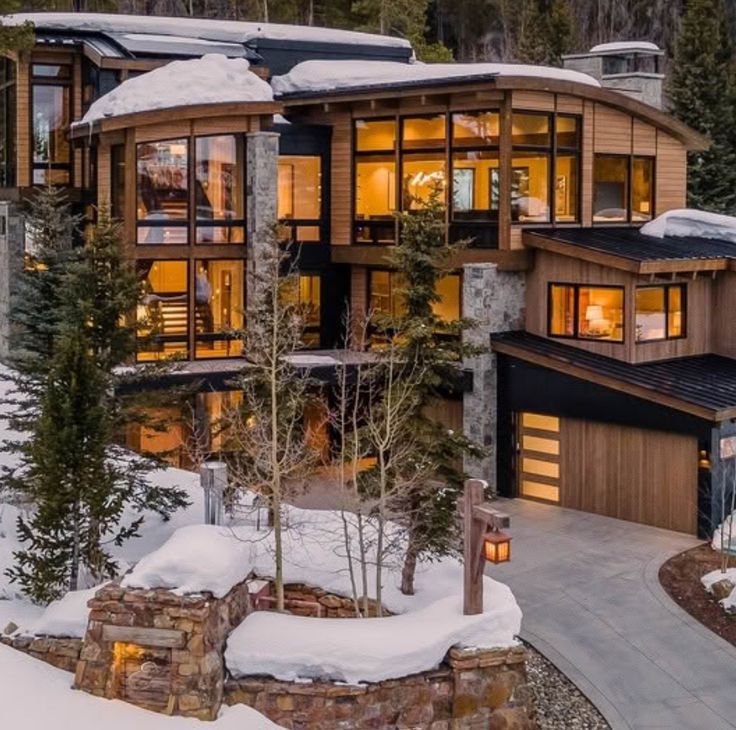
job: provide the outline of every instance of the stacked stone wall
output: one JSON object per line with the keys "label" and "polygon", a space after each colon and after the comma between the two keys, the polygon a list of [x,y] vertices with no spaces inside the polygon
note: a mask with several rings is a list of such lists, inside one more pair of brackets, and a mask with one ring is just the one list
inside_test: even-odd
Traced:
{"label": "stacked stone wall", "polygon": [[[321,617],[332,618],[356,618],[355,604],[352,599],[315,587],[302,584],[288,584],[283,587],[287,610],[293,614],[305,616],[315,616],[318,607]],[[368,605],[368,616],[376,616],[376,602],[369,598]],[[388,616],[392,614],[383,607],[381,615]]]}
{"label": "stacked stone wall", "polygon": [[75,672],[83,642],[78,638],[64,638],[44,636],[0,636],[0,643],[15,649],[58,668],[71,672]]}
{"label": "stacked stone wall", "polygon": [[228,705],[247,704],[288,730],[339,730],[346,728],[365,730],[514,730],[530,730],[536,726],[529,713],[529,698],[524,661],[526,656],[521,646],[506,650],[452,650],[438,669],[384,682],[351,686],[333,682],[285,682],[262,677],[248,677],[226,681],[224,699]]}

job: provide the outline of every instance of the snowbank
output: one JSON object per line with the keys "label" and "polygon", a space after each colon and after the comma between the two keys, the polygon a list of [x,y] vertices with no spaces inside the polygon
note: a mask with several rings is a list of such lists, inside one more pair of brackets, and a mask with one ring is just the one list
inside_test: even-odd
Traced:
{"label": "snowbank", "polygon": [[387,61],[346,60],[338,62],[323,60],[309,60],[296,65],[287,74],[274,77],[271,82],[275,95],[282,95],[347,90],[361,88],[377,88],[388,85],[416,84],[455,79],[469,79],[486,76],[518,76],[571,81],[599,87],[599,82],[590,76],[579,72],[551,67],[516,64],[482,63],[451,64],[447,63],[428,64],[420,63],[409,64]]}
{"label": "snowbank", "polygon": [[82,638],[86,632],[88,617],[87,603],[94,595],[100,586],[87,589],[69,592],[60,599],[52,602],[36,620],[27,625],[21,626],[19,633],[35,635]]}
{"label": "snowbank", "polygon": [[72,126],[80,126],[102,119],[133,113],[173,107],[234,102],[268,102],[273,100],[272,87],[251,71],[247,60],[238,58],[232,59],[220,54],[208,54],[198,59],[171,62],[159,68],[128,80],[93,103],[81,121]]}
{"label": "snowbank", "polygon": [[681,237],[695,237],[721,240],[736,243],[736,217],[727,216],[694,209],[676,209],[668,211],[641,227],[640,232],[645,235],[660,238],[668,236]]}
{"label": "snowbank", "polygon": [[660,49],[655,43],[646,41],[618,41],[599,44],[592,47],[589,52],[594,53],[634,52],[639,51],[649,52],[652,51],[659,51]]}
{"label": "snowbank", "polygon": [[[203,727],[201,721],[189,718],[173,717],[147,711],[121,701],[100,699],[85,693],[71,690],[72,675],[0,644],[0,700],[2,727],[36,730],[59,727],[80,730],[132,730],[196,730]],[[240,705],[232,707],[223,707],[219,719],[205,726],[214,730],[278,730],[278,726],[249,707]]]}
{"label": "snowbank", "polygon": [[17,25],[30,21],[38,27],[46,29],[96,31],[100,32],[154,34],[230,42],[245,43],[259,38],[281,41],[369,45],[410,49],[410,43],[404,38],[312,26],[175,17],[144,16],[121,14],[87,13],[67,13],[40,12],[36,13],[22,13],[0,16],[0,22],[5,25]]}
{"label": "snowbank", "polygon": [[490,648],[513,645],[521,613],[507,587],[494,582],[486,596],[487,612],[474,616],[462,615],[462,598],[454,596],[437,601],[423,609],[399,616],[367,619],[319,619],[264,612],[252,613],[229,637],[225,657],[229,672],[236,677],[265,673],[282,680],[313,679],[323,678],[350,683],[375,682],[406,676],[437,667],[452,646],[466,646]]}
{"label": "snowbank", "polygon": [[725,519],[714,531],[711,543],[712,548],[717,551],[723,550],[736,552],[736,524],[732,524],[736,518],[736,514],[730,514]]}
{"label": "snowbank", "polygon": [[730,568],[723,572],[719,569],[710,572],[701,577],[701,582],[706,591],[710,593],[714,584],[722,580],[727,579],[736,585],[736,568]]}

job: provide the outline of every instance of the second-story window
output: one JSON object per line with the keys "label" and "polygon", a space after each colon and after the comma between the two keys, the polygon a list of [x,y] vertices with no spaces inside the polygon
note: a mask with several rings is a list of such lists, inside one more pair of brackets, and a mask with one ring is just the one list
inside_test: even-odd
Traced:
{"label": "second-story window", "polygon": [[650,157],[621,155],[605,155],[601,154],[594,157],[594,204],[593,221],[601,223],[641,222],[651,220],[654,209],[654,159]]}
{"label": "second-story window", "polygon": [[524,223],[542,223],[551,221],[550,206],[550,183],[552,142],[551,115],[543,114],[515,112],[513,116],[512,137],[511,206],[512,221]]}
{"label": "second-story window", "polygon": [[548,334],[553,337],[562,337],[591,340],[604,340],[623,343],[624,333],[624,288],[615,286],[591,286],[576,284],[554,284],[549,285],[548,312]]}
{"label": "second-story window", "polygon": [[31,67],[32,82],[31,86],[32,150],[32,180],[34,185],[67,185],[71,183],[71,150],[67,135],[69,125],[71,121],[71,99],[72,81],[71,66],[62,64],[42,64],[34,63]]}
{"label": "second-story window", "polygon": [[438,195],[440,204],[444,204],[444,190],[446,182],[446,116],[442,114],[428,117],[409,117],[401,119],[401,203],[403,212],[421,210],[434,194]]}
{"label": "second-story window", "polygon": [[312,243],[321,241],[321,209],[322,203],[321,180],[321,157],[317,155],[280,155],[278,163],[278,218],[280,223],[286,230],[286,239],[296,243]]}
{"label": "second-story window", "polygon": [[658,286],[642,286],[636,288],[636,342],[642,342],[681,338],[686,336],[685,325],[685,313],[686,291],[684,283]]}
{"label": "second-story window", "polygon": [[195,138],[195,193],[196,215],[196,243],[213,243],[218,244],[241,243],[245,240],[244,225],[244,214],[245,198],[243,180],[244,141],[242,135],[215,135]]}
{"label": "second-story window", "polygon": [[142,244],[188,244],[189,194],[189,139],[182,138],[137,144],[137,243]]}
{"label": "second-story window", "polygon": [[356,243],[394,243],[396,235],[396,228],[394,216],[397,206],[396,161],[397,125],[394,119],[356,120],[354,129],[355,149],[355,162],[354,177],[355,181],[354,234]]}

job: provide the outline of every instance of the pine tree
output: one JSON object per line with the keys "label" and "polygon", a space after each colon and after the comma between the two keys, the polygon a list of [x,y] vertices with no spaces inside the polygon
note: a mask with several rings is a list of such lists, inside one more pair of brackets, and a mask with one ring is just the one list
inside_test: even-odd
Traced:
{"label": "pine tree", "polygon": [[[34,28],[32,24],[28,22],[18,25],[11,25],[3,24],[0,20],[0,53],[6,53],[10,51],[29,50],[35,43],[35,37]],[[17,0],[0,0],[0,16],[13,13],[22,9],[22,3]]]}
{"label": "pine tree", "polygon": [[[81,586],[83,577],[98,581],[115,575],[117,568],[105,545],[117,545],[137,535],[147,509],[165,518],[188,502],[182,489],[155,486],[146,479],[153,462],[124,452],[113,444],[121,412],[115,393],[115,369],[133,353],[134,339],[129,328],[116,326],[134,309],[139,297],[132,264],[123,259],[117,228],[104,212],[82,247],[70,249],[69,215],[61,199],[48,192],[33,209],[32,216],[43,236],[35,266],[22,273],[19,291],[39,295],[33,307],[24,302],[21,319],[15,321],[21,343],[26,332],[32,347],[23,349],[26,354],[19,361],[25,370],[14,379],[18,397],[13,422],[22,424],[27,439],[7,445],[19,463],[4,470],[2,486],[25,500],[31,508],[30,518],[18,518],[18,534],[23,547],[14,554],[15,564],[7,573],[32,599],[45,603]],[[47,328],[40,328],[38,313],[54,311]]]}
{"label": "pine tree", "polygon": [[543,64],[547,63],[550,53],[548,45],[547,25],[545,16],[540,9],[538,0],[524,0],[521,9],[516,55],[519,61],[530,64]]}
{"label": "pine tree", "polygon": [[[419,445],[417,461],[431,462],[440,486],[428,500],[425,489],[408,490],[404,496],[406,503],[405,514],[410,515],[409,537],[402,578],[402,592],[412,593],[416,562],[420,555],[442,556],[453,552],[457,546],[456,505],[465,477],[461,466],[463,455],[479,457],[482,450],[458,432],[451,432],[427,415],[428,408],[448,392],[461,390],[463,360],[478,351],[463,341],[462,333],[474,325],[469,320],[441,321],[433,308],[440,300],[437,290],[440,278],[449,272],[451,258],[463,245],[446,242],[444,209],[439,199],[440,191],[436,190],[418,211],[400,214],[401,239],[391,260],[403,283],[399,293],[402,301],[402,311],[379,322],[379,326],[396,333],[401,344],[400,357],[414,373],[421,373],[409,428]],[[415,471],[415,464],[406,464],[409,469]]]}
{"label": "pine tree", "polygon": [[676,41],[669,92],[672,114],[709,138],[711,145],[707,151],[688,153],[688,206],[728,214],[736,214],[736,136],[734,130],[736,115],[736,88],[733,75],[733,49],[728,37],[724,6],[720,0],[692,0],[688,5]]}
{"label": "pine tree", "polygon": [[549,52],[546,64],[557,66],[562,66],[562,56],[570,52],[573,42],[573,27],[568,0],[553,0],[547,12],[547,36]]}

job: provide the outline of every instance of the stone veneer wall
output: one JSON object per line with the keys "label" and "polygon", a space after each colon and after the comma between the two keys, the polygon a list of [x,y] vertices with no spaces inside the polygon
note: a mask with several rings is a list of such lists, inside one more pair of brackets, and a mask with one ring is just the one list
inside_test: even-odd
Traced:
{"label": "stone veneer wall", "polygon": [[[114,583],[103,587],[88,604],[90,610],[88,626],[76,671],[74,687],[98,696],[122,699],[155,711],[209,720],[214,719],[221,706],[224,676],[223,648],[226,637],[252,610],[247,584],[243,582],[235,587],[221,600],[209,594],[180,596],[166,590],[124,590]],[[135,678],[125,673],[129,662],[135,662],[137,652],[150,657],[137,670]]]}
{"label": "stone veneer wall", "polygon": [[[315,612],[307,604],[315,604],[321,607],[321,616],[327,618],[356,618],[355,607],[352,599],[332,593],[316,587],[299,584],[286,584],[284,588],[284,595],[288,610],[291,614],[306,616],[314,616]],[[368,611],[371,616],[376,616],[376,602],[371,599],[368,603]],[[384,608],[381,615],[388,616],[393,615]],[[300,605],[289,605],[290,602],[296,602]]]}
{"label": "stone veneer wall", "polygon": [[226,681],[224,700],[228,705],[247,704],[288,730],[341,730],[348,727],[357,730],[530,730],[537,725],[530,716],[524,647],[516,647],[509,650],[451,650],[439,669],[384,682],[354,686],[330,682],[285,682],[262,677],[249,677]]}
{"label": "stone veneer wall", "polygon": [[[463,315],[475,321],[476,326],[465,335],[470,344],[490,349],[490,334],[513,330],[523,329],[525,308],[525,279],[523,273],[499,271],[496,263],[465,264],[463,271]],[[464,467],[469,476],[486,480],[494,490],[497,486],[497,379],[496,356],[489,350],[482,354],[468,359],[463,365],[473,373],[473,390],[463,395],[463,430],[465,435],[486,449],[486,457],[480,460],[466,459]]]}
{"label": "stone veneer wall", "polygon": [[75,671],[83,643],[80,638],[65,638],[42,636],[0,636],[1,643],[61,669],[71,672]]}

